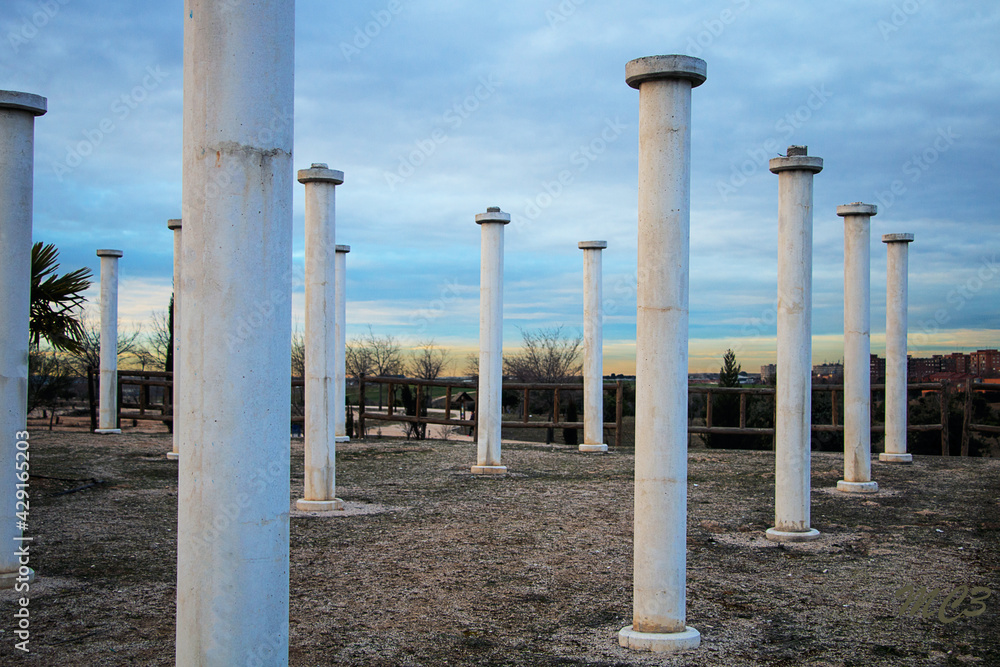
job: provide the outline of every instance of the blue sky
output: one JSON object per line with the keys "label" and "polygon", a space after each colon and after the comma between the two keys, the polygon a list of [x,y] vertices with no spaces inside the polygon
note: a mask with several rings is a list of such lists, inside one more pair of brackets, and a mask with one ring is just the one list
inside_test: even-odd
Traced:
{"label": "blue sky", "polygon": [[[323,161],[347,174],[338,190],[337,242],[353,246],[348,259],[348,337],[367,330],[396,335],[407,346],[432,337],[462,361],[478,337],[479,230],[473,216],[496,204],[514,216],[506,234],[505,344],[518,344],[519,328],[564,325],[569,332],[582,329],[582,240],[605,239],[606,371],[630,371],[634,364],[638,94],[624,83],[625,62],[644,55],[682,53],[706,59],[709,80],[693,92],[691,255],[691,371],[716,370],[726,347],[735,347],[746,369],[774,359],[778,182],[765,163],[789,144],[805,144],[826,163],[815,179],[814,258],[814,361],[842,357],[843,305],[843,225],[835,206],[859,200],[879,205],[872,227],[872,349],[881,351],[885,317],[885,232],[910,232],[910,341],[914,354],[1000,345],[1000,273],[997,176],[1000,171],[1000,7],[985,2],[851,1],[806,5],[748,0],[704,2],[551,2],[459,3],[434,0],[298,1],[296,43],[295,168]],[[122,248],[120,316],[136,323],[165,308],[170,294],[172,243],[166,220],[181,215],[182,1],[152,3],[124,0],[6,0],[0,20],[0,88],[37,93],[49,99],[49,113],[36,121],[35,239],[58,244],[65,267],[98,266],[95,248]],[[295,262],[302,263],[303,188],[295,186]],[[294,299],[295,318],[303,321],[300,284]],[[573,182],[558,186],[559,173],[568,170]]]}

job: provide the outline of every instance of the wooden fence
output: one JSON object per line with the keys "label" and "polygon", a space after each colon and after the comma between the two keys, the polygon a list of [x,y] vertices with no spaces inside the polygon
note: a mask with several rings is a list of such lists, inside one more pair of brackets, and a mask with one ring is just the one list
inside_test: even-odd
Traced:
{"label": "wooden fence", "polygon": [[[476,391],[479,386],[474,382],[455,380],[430,380],[410,378],[378,376],[368,377],[362,376],[359,380],[359,395],[358,422],[360,433],[364,434],[367,421],[397,422],[465,427],[475,429],[477,424],[474,413],[469,419],[453,418],[453,390]],[[583,384],[559,384],[515,383],[505,382],[502,387],[503,391],[521,391],[521,419],[502,421],[502,428],[555,429],[583,429],[585,423],[578,421],[560,421],[560,393],[567,391],[583,391]],[[604,430],[615,430],[615,446],[621,446],[623,415],[623,384],[620,380],[613,383],[603,383],[604,392],[614,391],[616,400],[615,421],[603,423]],[[530,401],[532,392],[551,392],[552,402],[548,421],[530,421]],[[385,412],[371,412],[366,404],[366,387],[371,384],[388,386],[388,395]],[[395,403],[395,386],[415,386],[415,414],[400,414]],[[423,414],[426,400],[425,395],[432,387],[445,388],[444,417]]]}

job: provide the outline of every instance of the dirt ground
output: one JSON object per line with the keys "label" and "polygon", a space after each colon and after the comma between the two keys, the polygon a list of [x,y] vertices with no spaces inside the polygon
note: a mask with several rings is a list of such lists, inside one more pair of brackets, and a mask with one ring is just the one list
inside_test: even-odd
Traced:
{"label": "dirt ground", "polygon": [[[339,493],[351,511],[335,517],[292,514],[291,523],[290,663],[296,665],[1000,665],[1000,460],[921,457],[911,466],[872,464],[882,492],[866,498],[832,492],[843,467],[840,455],[814,454],[812,518],[822,538],[800,546],[778,546],[762,538],[773,517],[773,454],[695,449],[689,454],[688,623],[702,632],[702,648],[677,657],[636,653],[618,647],[616,633],[631,620],[632,450],[596,455],[557,445],[504,444],[504,461],[511,473],[502,478],[472,477],[473,444],[453,441],[412,442],[385,439],[341,445],[338,452]],[[171,442],[167,434],[129,432],[119,437],[36,429],[31,436],[31,566],[39,573],[30,590],[31,653],[15,651],[14,592],[0,592],[0,665],[166,665],[173,664],[177,466],[163,457]],[[984,613],[945,623],[938,618],[939,600],[960,585],[991,589]],[[925,617],[903,616],[895,591],[907,583],[944,590]],[[302,440],[293,440],[291,502],[302,493]],[[946,620],[974,606],[967,600],[943,611]]]}

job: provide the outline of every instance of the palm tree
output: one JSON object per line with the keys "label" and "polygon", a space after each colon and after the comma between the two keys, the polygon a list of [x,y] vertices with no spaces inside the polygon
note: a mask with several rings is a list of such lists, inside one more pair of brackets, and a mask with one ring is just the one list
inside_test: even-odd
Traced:
{"label": "palm tree", "polygon": [[79,352],[84,332],[80,311],[86,299],[82,294],[90,285],[92,274],[89,269],[83,268],[61,275],[56,273],[59,268],[58,251],[53,244],[38,243],[33,244],[31,263],[32,277],[30,297],[30,346],[37,350],[42,340],[46,340],[56,351]]}

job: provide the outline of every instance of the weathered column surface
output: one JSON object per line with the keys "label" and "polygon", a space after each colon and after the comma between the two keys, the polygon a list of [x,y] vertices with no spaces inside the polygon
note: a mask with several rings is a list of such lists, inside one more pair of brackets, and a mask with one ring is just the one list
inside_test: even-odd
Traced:
{"label": "weathered column surface", "polygon": [[305,185],[305,364],[304,375],[305,425],[305,459],[304,498],[296,500],[296,507],[303,511],[327,511],[344,509],[343,501],[336,497],[336,458],[335,423],[337,411],[336,389],[338,333],[335,264],[335,190],[344,180],[343,172],[329,169],[325,163],[313,163],[310,169],[298,171],[298,180]]}
{"label": "weathered column surface", "polygon": [[607,452],[608,446],[603,441],[603,353],[602,274],[602,250],[607,247],[607,241],[580,241],[578,247],[583,250],[584,274],[584,361],[583,365],[584,387],[584,442],[579,445],[579,450],[585,452]]}
{"label": "weathered column surface", "polygon": [[914,240],[914,235],[908,233],[884,234],[881,241],[887,244],[886,352],[885,407],[885,451],[879,455],[879,461],[886,462],[907,463],[912,462],[912,455],[907,452],[908,403],[907,397],[908,265],[908,244]]}
{"label": "weathered column surface", "polygon": [[507,468],[501,464],[501,418],[503,297],[504,228],[510,221],[510,215],[501,211],[499,207],[489,207],[486,213],[477,214],[475,219],[481,228],[480,340],[479,365],[479,382],[476,400],[477,424],[477,464],[471,467],[474,474],[501,474],[507,472]]}
{"label": "weathered column surface", "polygon": [[46,114],[47,98],[28,93],[0,90],[0,466],[0,584],[0,590],[30,581],[34,577],[31,568],[20,563],[16,553],[22,545],[22,529],[16,514],[24,508],[18,506],[17,490],[27,488],[29,471],[18,471],[15,463],[30,459],[30,437],[26,430],[29,342],[34,148],[34,117]]}
{"label": "weathered column surface", "polygon": [[337,443],[351,441],[346,432],[346,256],[350,251],[350,245],[336,245],[335,257],[336,305],[336,318],[335,323],[336,337],[335,386],[335,439]]}
{"label": "weathered column surface", "polygon": [[619,632],[619,644],[632,649],[671,652],[695,648],[700,644],[700,632],[686,625],[686,574],[688,357],[691,127],[691,90],[706,81],[706,63],[701,59],[680,55],[642,57],[626,64],[626,83],[639,91],[638,255],[634,529],[633,623]]}
{"label": "weathered column surface", "polygon": [[823,159],[808,155],[806,146],[789,146],[787,156],[770,159],[769,169],[779,176],[778,248],[777,369],[775,452],[775,526],[766,531],[766,538],[777,541],[803,541],[817,538],[820,532],[810,527],[811,457],[811,349],[813,202],[813,176],[823,169]]}
{"label": "weathered column surface", "polygon": [[290,459],[290,385],[292,240],[294,49],[294,0],[278,0],[232,3],[209,0],[184,0],[183,247],[181,342],[183,450],[179,463],[176,665],[283,665],[288,663]]}
{"label": "weathered column surface", "polygon": [[117,434],[121,432],[117,425],[117,367],[118,272],[119,268],[118,261],[123,255],[123,251],[112,249],[98,249],[97,254],[100,258],[100,317],[101,321],[100,342],[99,426],[95,432],[101,434]]}
{"label": "weathered column surface", "polygon": [[182,419],[178,407],[181,388],[180,374],[180,326],[181,304],[180,294],[182,263],[182,219],[169,219],[167,225],[168,229],[173,231],[173,345],[172,394],[173,413],[172,432],[172,450],[166,454],[167,458],[174,460],[179,458],[182,438],[181,431]]}
{"label": "weathered column surface", "polygon": [[872,493],[878,491],[878,484],[871,480],[871,376],[870,339],[870,217],[877,214],[877,206],[857,202],[837,207],[837,215],[843,217],[845,226],[844,277],[844,479],[837,482],[837,490],[852,493]]}

